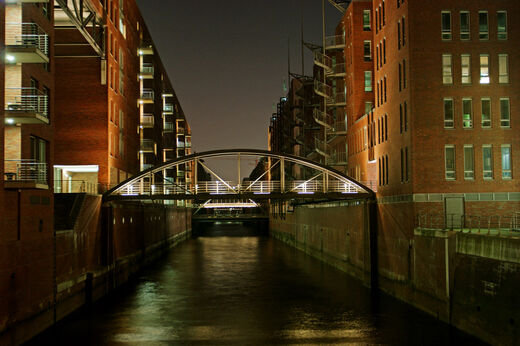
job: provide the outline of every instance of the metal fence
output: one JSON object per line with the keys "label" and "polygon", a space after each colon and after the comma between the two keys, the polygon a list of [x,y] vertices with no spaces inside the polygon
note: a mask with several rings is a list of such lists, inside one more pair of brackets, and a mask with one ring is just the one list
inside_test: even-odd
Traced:
{"label": "metal fence", "polygon": [[490,215],[486,216],[482,215],[438,214],[418,214],[416,221],[416,227],[421,229],[442,230],[448,230],[479,234],[498,235],[504,235],[508,234],[513,235],[520,235],[520,211],[510,216],[498,215]]}
{"label": "metal fence", "polygon": [[49,38],[45,31],[35,23],[6,23],[5,27],[5,45],[32,47],[38,48],[43,53],[48,56],[49,52]]}
{"label": "metal fence", "polygon": [[47,184],[47,164],[33,160],[25,160],[21,159],[15,160],[7,159],[9,160],[5,160],[4,167],[4,179],[8,181],[34,182],[42,184]]}
{"label": "metal fence", "polygon": [[83,180],[54,180],[54,193],[83,193],[96,194],[100,193],[101,189],[101,184],[90,182]]}
{"label": "metal fence", "polygon": [[24,87],[19,88],[5,88],[5,110],[9,112],[31,112],[40,114],[48,118],[48,96],[36,88]]}

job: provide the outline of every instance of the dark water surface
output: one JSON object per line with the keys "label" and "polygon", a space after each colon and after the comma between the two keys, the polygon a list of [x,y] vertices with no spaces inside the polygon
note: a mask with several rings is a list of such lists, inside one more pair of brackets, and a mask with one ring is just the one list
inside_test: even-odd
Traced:
{"label": "dark water surface", "polygon": [[250,232],[238,225],[220,225],[206,236],[193,239],[181,245],[115,294],[95,304],[90,310],[75,314],[33,341],[35,345],[223,345],[269,345],[273,344],[306,345],[346,344],[359,345],[478,345],[477,341],[391,298],[384,296],[374,297],[369,291],[347,275],[277,241],[266,237],[251,236]]}

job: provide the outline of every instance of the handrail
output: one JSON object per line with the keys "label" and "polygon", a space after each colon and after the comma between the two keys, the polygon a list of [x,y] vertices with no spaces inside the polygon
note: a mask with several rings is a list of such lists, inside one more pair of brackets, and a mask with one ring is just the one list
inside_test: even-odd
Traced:
{"label": "handrail", "polygon": [[43,184],[47,184],[47,163],[43,162],[39,162],[35,160],[21,159],[5,159],[4,162],[4,180],[9,181],[34,182]]}
{"label": "handrail", "polygon": [[49,39],[47,34],[40,26],[35,23],[16,23],[10,22],[5,24],[5,45],[8,46],[12,45],[16,46],[35,47],[47,56],[49,55]]}
{"label": "handrail", "polygon": [[5,87],[5,110],[11,112],[35,112],[47,118],[48,116],[48,95],[35,88],[29,87]]}

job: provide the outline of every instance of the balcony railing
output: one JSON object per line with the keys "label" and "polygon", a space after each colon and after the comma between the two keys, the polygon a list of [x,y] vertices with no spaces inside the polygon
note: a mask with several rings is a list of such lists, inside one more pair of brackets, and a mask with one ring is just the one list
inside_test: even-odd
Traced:
{"label": "balcony railing", "polygon": [[346,165],[348,162],[348,153],[346,152],[334,152],[336,153],[332,153],[330,156],[326,161],[328,165]]}
{"label": "balcony railing", "polygon": [[[14,62],[40,62],[41,56],[40,58],[27,56],[32,53],[23,49],[28,49],[39,50],[48,60],[43,62],[48,62],[49,50],[49,39],[47,33],[39,26],[35,23],[6,23],[5,28],[5,45],[9,48],[6,53],[14,58],[20,57],[19,61],[11,61]],[[9,57],[5,58],[9,61]]]}
{"label": "balcony railing", "polygon": [[163,129],[165,133],[170,133],[174,132],[175,128],[175,124],[171,122],[164,122],[164,127]]}
{"label": "balcony railing", "polygon": [[142,128],[153,128],[154,126],[154,118],[153,114],[142,114],[140,118],[140,124]]}
{"label": "balcony railing", "polygon": [[327,103],[328,105],[337,106],[341,106],[346,105],[346,97],[345,93],[339,92],[341,93],[336,93],[332,95],[328,100],[327,98]]}
{"label": "balcony railing", "polygon": [[141,66],[140,70],[141,78],[152,77],[153,79],[154,72],[154,68],[153,64],[149,63],[145,63]]}
{"label": "balcony railing", "polygon": [[140,99],[143,101],[152,101],[153,103],[154,97],[154,91],[151,89],[143,89],[141,92]]}
{"label": "balcony railing", "polygon": [[343,35],[337,35],[335,36],[329,36],[325,38],[325,48],[328,49],[340,49],[345,47],[345,36]]}
{"label": "balcony railing", "polygon": [[173,104],[165,103],[163,107],[163,112],[166,114],[173,114],[174,108]]}
{"label": "balcony railing", "polygon": [[345,75],[346,73],[346,67],[345,63],[336,63],[336,64],[332,66],[330,70],[326,71],[327,76],[332,77],[340,77]]}
{"label": "balcony railing", "polygon": [[313,113],[313,117],[317,123],[330,129],[332,128],[331,122],[332,124],[332,119],[331,115],[328,114],[317,108],[314,108]]}
{"label": "balcony railing", "polygon": [[19,159],[13,160],[7,159],[4,163],[4,180],[14,182],[30,182],[47,185],[47,164],[33,160],[25,160]]}
{"label": "balcony railing", "polygon": [[315,138],[315,148],[317,152],[323,156],[329,157],[329,147],[326,142],[318,138]]}
{"label": "balcony railing", "polygon": [[155,150],[155,144],[153,140],[149,139],[141,139],[140,146],[140,151],[143,152],[154,152]]}
{"label": "balcony railing", "polygon": [[314,91],[319,95],[326,98],[331,98],[332,96],[332,88],[328,85],[318,80],[314,80]]}
{"label": "balcony railing", "polygon": [[100,184],[83,180],[54,180],[54,193],[81,193],[96,194],[100,193]]}
{"label": "balcony railing", "polygon": [[[16,123],[36,123],[41,122],[48,123],[48,95],[47,95],[35,88],[5,88],[5,108],[6,118],[14,118]],[[38,116],[38,120],[34,118]]]}
{"label": "balcony railing", "polygon": [[330,130],[331,133],[338,134],[345,134],[347,130],[346,122],[344,121],[335,121],[332,126]]}
{"label": "balcony railing", "polygon": [[328,71],[332,69],[332,59],[328,56],[323,54],[319,51],[315,50],[317,51],[314,51],[314,60],[315,64],[324,68]]}

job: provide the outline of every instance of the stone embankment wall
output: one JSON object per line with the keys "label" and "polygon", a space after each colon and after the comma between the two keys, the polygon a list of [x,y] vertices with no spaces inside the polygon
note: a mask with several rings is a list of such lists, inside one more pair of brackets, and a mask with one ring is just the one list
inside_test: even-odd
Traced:
{"label": "stone embankment wall", "polygon": [[374,205],[352,202],[348,205],[316,205],[295,207],[293,212],[271,215],[270,230],[272,236],[330,264],[361,280],[366,285],[375,287],[468,333],[476,336],[489,343],[499,345],[520,345],[520,310],[516,307],[520,306],[520,236],[511,233],[501,236],[492,236],[485,234],[470,234],[446,230],[429,230],[414,228],[412,205]]}
{"label": "stone embankment wall", "polygon": [[28,340],[67,315],[88,303],[100,299],[127,281],[132,275],[175,245],[189,237],[191,233],[191,209],[171,207],[157,204],[126,204],[122,203],[103,206],[100,196],[86,195],[72,229],[56,231],[52,241],[41,243],[39,247],[35,245],[24,256],[32,263],[36,257],[44,265],[37,280],[25,281],[22,275],[27,264],[21,263],[12,268],[14,278],[10,278],[10,286],[0,288],[1,296],[8,297],[5,306],[0,303],[0,345],[16,345]]}

